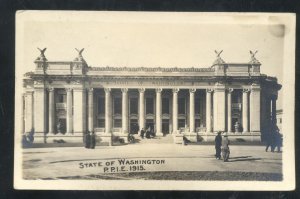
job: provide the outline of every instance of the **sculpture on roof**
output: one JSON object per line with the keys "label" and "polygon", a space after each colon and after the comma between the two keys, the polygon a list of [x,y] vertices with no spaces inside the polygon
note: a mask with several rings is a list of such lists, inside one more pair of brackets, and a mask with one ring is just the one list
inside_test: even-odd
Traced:
{"label": "sculpture on roof", "polygon": [[40,51],[40,55],[37,59],[37,60],[42,61],[46,61],[47,60],[45,56],[45,52],[47,48],[42,49],[38,48],[36,48]]}
{"label": "sculpture on roof", "polygon": [[84,48],[83,48],[80,50],[76,48],[75,49],[78,53],[78,57],[82,57],[82,53],[84,50]]}
{"label": "sculpture on roof", "polygon": [[251,58],[250,63],[255,64],[260,64],[260,62],[256,59],[255,55],[257,54],[258,50],[257,50],[254,52],[250,50],[250,52]]}
{"label": "sculpture on roof", "polygon": [[224,50],[219,51],[219,53],[216,49],[215,52],[217,56],[217,58],[220,58],[220,56],[223,51]]}
{"label": "sculpture on roof", "polygon": [[214,65],[217,64],[224,64],[225,62],[221,57],[220,55],[222,54],[223,50],[219,51],[215,50],[214,51],[216,55],[217,56],[215,62],[214,60]]}
{"label": "sculpture on roof", "polygon": [[85,62],[85,60],[83,58],[82,53],[84,50],[84,48],[80,49],[75,48],[75,49],[78,53],[78,56],[73,60],[76,61],[81,61]]}

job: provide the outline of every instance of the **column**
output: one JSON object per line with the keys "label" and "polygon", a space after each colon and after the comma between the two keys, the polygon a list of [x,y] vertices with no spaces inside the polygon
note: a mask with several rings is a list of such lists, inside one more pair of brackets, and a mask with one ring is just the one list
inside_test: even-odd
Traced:
{"label": "column", "polygon": [[93,103],[94,97],[93,92],[93,88],[90,88],[88,91],[88,131],[92,132],[93,130],[94,132],[94,116],[93,118],[94,114],[93,111],[94,101]]}
{"label": "column", "polygon": [[[86,90],[82,88],[74,88],[73,92],[74,102],[74,116],[73,118],[75,122],[73,124],[73,128],[74,134],[79,133],[81,133],[79,134],[85,133],[86,129]],[[70,110],[71,108],[70,107],[72,106],[69,106]],[[69,97],[70,100],[71,97]],[[70,90],[69,92],[71,92]],[[70,96],[70,94],[68,95]],[[68,104],[70,104],[69,102]]]}
{"label": "column", "polygon": [[212,132],[212,114],[211,110],[212,110],[211,102],[212,98],[212,94],[213,90],[211,89],[206,89],[206,132]]}
{"label": "column", "polygon": [[25,106],[25,102],[26,104],[25,99],[25,95],[26,94],[22,93],[21,100],[21,131],[20,129],[21,134],[24,134],[25,128],[25,111],[24,113]]}
{"label": "column", "polygon": [[54,92],[54,88],[50,88],[48,89],[49,93],[49,129],[48,133],[50,134],[54,134],[55,130],[55,105]]}
{"label": "column", "polygon": [[34,130],[33,127],[33,120],[34,122],[33,117],[33,91],[27,91],[25,95],[25,132],[30,132]]}
{"label": "column", "polygon": [[213,130],[215,131],[219,131],[223,132],[227,129],[225,128],[226,126],[225,122],[226,120],[226,114],[225,99],[226,95],[225,89],[225,85],[220,83],[217,83],[215,86],[214,92],[213,105]]}
{"label": "column", "polygon": [[39,134],[38,133],[45,135],[44,134],[46,130],[46,109],[45,104],[46,106],[45,99],[46,101],[45,90],[44,88],[35,88],[34,95],[34,128],[35,134]]}
{"label": "column", "polygon": [[260,105],[261,101],[260,92],[260,86],[258,85],[253,85],[251,86],[250,101],[250,131],[253,132],[259,132],[261,131],[260,120],[260,110],[261,112]]}
{"label": "column", "polygon": [[243,132],[249,132],[248,123],[248,95],[249,89],[243,89],[243,94],[242,101],[243,99],[242,106],[243,106],[242,108],[242,112],[243,120],[242,118],[243,126]]}
{"label": "column", "polygon": [[172,90],[173,92],[173,112],[172,110],[173,116],[172,114],[173,122],[173,133],[177,133],[178,127],[178,95],[179,89],[176,88]]}
{"label": "column", "polygon": [[[66,130],[67,135],[68,134],[72,134],[73,132],[73,112],[72,114],[73,110],[73,100],[72,89],[70,88],[68,88],[66,89],[67,93],[67,116],[66,114],[67,118],[66,119],[67,123],[66,128],[67,126]],[[75,100],[77,100],[76,98]],[[77,121],[76,119],[75,121]]]}
{"label": "column", "polygon": [[162,102],[161,95],[162,90],[161,88],[157,88],[156,91],[156,135],[162,135],[162,129],[161,124],[162,126],[161,112],[162,114],[161,106]]}
{"label": "column", "polygon": [[111,112],[111,90],[110,88],[106,88],[104,89],[105,93],[105,133],[111,133],[111,122],[112,118],[110,117],[112,117]]}
{"label": "column", "polygon": [[195,106],[194,108],[195,100],[195,95],[196,89],[189,89],[190,97],[189,103],[189,107],[190,111],[189,109],[190,114],[189,121],[190,133],[194,133],[195,131]]}
{"label": "column", "polygon": [[228,132],[232,132],[232,95],[233,89],[231,88],[228,89],[227,98],[228,105],[227,109],[228,113],[227,122],[227,130]]}
{"label": "column", "polygon": [[139,129],[141,130],[143,127],[145,130],[145,106],[144,108],[145,104],[145,100],[144,96],[145,92],[145,88],[140,88],[139,91]]}
{"label": "column", "polygon": [[122,94],[122,127],[123,133],[128,133],[128,90],[127,88],[123,88],[122,90],[121,88]]}

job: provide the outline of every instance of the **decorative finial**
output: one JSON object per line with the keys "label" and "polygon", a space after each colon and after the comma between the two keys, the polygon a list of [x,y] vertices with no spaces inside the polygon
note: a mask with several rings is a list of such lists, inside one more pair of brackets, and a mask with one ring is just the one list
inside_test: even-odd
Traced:
{"label": "decorative finial", "polygon": [[84,50],[84,48],[83,48],[80,50],[76,48],[74,49],[79,53],[78,57],[82,57],[82,53]]}
{"label": "decorative finial", "polygon": [[75,49],[78,53],[78,55],[75,59],[74,61],[84,61],[82,54],[82,53],[84,50],[84,48],[80,49],[80,50],[76,48]]}
{"label": "decorative finial", "polygon": [[260,64],[260,62],[256,59],[255,55],[256,55],[258,51],[257,50],[254,52],[250,50],[251,59],[250,62],[252,64]]}
{"label": "decorative finial", "polygon": [[214,65],[217,64],[224,64],[225,62],[221,57],[220,55],[222,54],[223,50],[219,51],[215,50],[214,51],[216,55],[217,56],[215,62],[214,60]]}
{"label": "decorative finial", "polygon": [[220,56],[223,51],[224,50],[219,51],[219,53],[216,49],[215,52],[217,56],[217,58],[220,58]]}
{"label": "decorative finial", "polygon": [[40,55],[37,59],[37,60],[42,61],[46,61],[47,60],[45,56],[45,52],[47,48],[42,49],[38,48],[36,48],[40,51]]}

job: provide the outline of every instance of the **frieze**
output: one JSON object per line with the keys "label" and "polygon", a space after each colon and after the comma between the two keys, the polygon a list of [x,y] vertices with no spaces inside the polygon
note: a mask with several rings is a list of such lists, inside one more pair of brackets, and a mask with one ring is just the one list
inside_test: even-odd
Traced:
{"label": "frieze", "polygon": [[189,68],[182,68],[174,67],[170,68],[156,67],[135,67],[137,68],[131,67],[113,67],[107,66],[105,67],[89,67],[89,70],[92,71],[119,71],[138,72],[178,72],[212,72],[215,70],[212,68],[197,68],[193,67]]}

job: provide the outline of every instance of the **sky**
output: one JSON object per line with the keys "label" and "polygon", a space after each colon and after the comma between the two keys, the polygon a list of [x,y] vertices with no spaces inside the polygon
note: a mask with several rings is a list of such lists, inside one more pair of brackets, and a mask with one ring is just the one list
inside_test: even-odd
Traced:
{"label": "sky", "polygon": [[[21,25],[17,26],[17,30],[21,35],[17,42],[21,50],[17,54],[23,66],[22,72],[33,71],[35,67],[33,62],[39,55],[37,48],[47,48],[45,55],[49,61],[71,61],[78,55],[74,48],[85,48],[83,55],[89,66],[96,67],[102,66],[153,67],[210,67],[214,61],[216,56],[214,50],[223,50],[221,56],[226,63],[246,63],[250,61],[250,51],[258,50],[256,57],[261,63],[261,73],[277,77],[279,82],[282,83],[283,69],[285,27],[273,18],[257,17],[252,16],[244,17],[232,17],[225,14],[204,16],[196,13],[156,13],[100,12],[92,14],[85,12],[71,12],[67,13],[59,12],[48,13],[39,15],[22,13],[16,18],[26,18]],[[281,106],[279,96],[279,107]]]}

